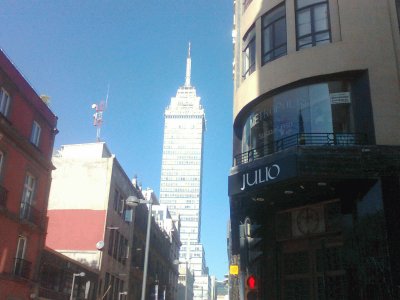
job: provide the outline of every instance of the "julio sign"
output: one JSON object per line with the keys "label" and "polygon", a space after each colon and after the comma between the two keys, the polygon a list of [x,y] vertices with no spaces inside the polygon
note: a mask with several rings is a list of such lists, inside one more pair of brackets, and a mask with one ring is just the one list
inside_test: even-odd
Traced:
{"label": "julio sign", "polygon": [[251,191],[261,187],[281,181],[296,176],[297,172],[296,161],[296,157],[293,155],[287,158],[282,159],[250,169],[239,172],[230,176],[228,180],[228,190],[229,196]]}

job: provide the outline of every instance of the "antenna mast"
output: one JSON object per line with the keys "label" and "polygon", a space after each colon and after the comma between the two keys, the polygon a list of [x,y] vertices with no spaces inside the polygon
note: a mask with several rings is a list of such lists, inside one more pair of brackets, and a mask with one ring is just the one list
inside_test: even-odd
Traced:
{"label": "antenna mast", "polygon": [[103,114],[106,108],[107,108],[109,93],[109,85],[108,83],[108,87],[105,101],[100,101],[100,103],[98,104],[92,104],[92,109],[95,109],[95,114],[94,112],[93,117],[94,119],[93,124],[96,128],[96,139],[99,143],[100,139],[101,128],[103,121]]}

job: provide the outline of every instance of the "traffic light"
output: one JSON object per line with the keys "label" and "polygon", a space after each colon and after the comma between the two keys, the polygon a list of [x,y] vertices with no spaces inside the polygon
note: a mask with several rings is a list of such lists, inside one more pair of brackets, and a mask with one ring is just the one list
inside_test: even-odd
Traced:
{"label": "traffic light", "polygon": [[249,218],[246,218],[243,224],[239,224],[240,238],[240,255],[241,265],[242,269],[246,269],[247,267],[252,265],[257,259],[263,255],[262,246],[263,237],[262,236],[262,226],[258,224],[252,224]]}
{"label": "traffic light", "polygon": [[262,246],[262,240],[263,242],[262,233],[262,226],[258,224],[251,224],[249,221],[246,225],[246,232],[247,254],[247,261],[249,265],[251,265],[259,258],[263,255]]}
{"label": "traffic light", "polygon": [[247,268],[248,262],[248,248],[247,244],[246,227],[248,225],[244,224],[240,224],[239,226],[240,240],[240,265],[242,270],[244,270]]}
{"label": "traffic light", "polygon": [[246,280],[246,296],[245,300],[257,300],[258,296],[257,287],[258,287],[258,283],[256,277],[253,275],[249,275]]}

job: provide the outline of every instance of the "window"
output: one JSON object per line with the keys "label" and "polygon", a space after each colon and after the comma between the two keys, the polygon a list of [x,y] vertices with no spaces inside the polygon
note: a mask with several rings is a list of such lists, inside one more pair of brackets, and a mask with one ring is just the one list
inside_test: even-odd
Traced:
{"label": "window", "polygon": [[35,190],[36,183],[36,179],[31,174],[27,174],[25,178],[24,189],[22,198],[21,202],[20,217],[21,219],[25,219],[29,218],[31,210],[31,207]]}
{"label": "window", "polygon": [[256,51],[255,44],[255,30],[254,25],[244,37],[243,42],[244,47],[243,54],[243,78],[247,78],[255,69],[255,55]]}
{"label": "window", "polygon": [[1,150],[0,153],[0,176],[1,176],[3,165],[4,158],[4,154]]}
{"label": "window", "polygon": [[0,88],[0,113],[4,115],[5,116],[7,116],[9,104],[10,102],[10,97],[6,90],[4,88]]}
{"label": "window", "polygon": [[15,259],[14,272],[15,275],[26,277],[28,276],[29,268],[28,263],[24,261],[25,256],[27,240],[25,236],[20,235],[18,239],[18,241]]}
{"label": "window", "polygon": [[[246,152],[252,149],[258,149],[253,155],[266,155],[275,152],[275,145],[281,145],[279,142],[295,136],[299,134],[312,134],[333,133],[338,136],[355,133],[355,129],[352,104],[352,99],[350,91],[350,83],[346,81],[331,81],[321,83],[302,86],[288,90],[268,98],[256,105],[249,114],[243,127],[242,136],[242,153]],[[310,143],[315,141],[309,140]]]}
{"label": "window", "polygon": [[41,132],[41,128],[39,124],[35,121],[33,123],[31,136],[30,140],[35,146],[39,146],[40,136]]}
{"label": "window", "polygon": [[266,15],[262,17],[262,56],[262,63],[264,64],[286,54],[287,52],[286,24],[285,9],[285,5],[280,5],[280,6],[267,13]]}
{"label": "window", "polygon": [[330,30],[329,17],[328,2],[325,0],[296,0],[297,8],[296,6],[296,19],[297,50],[315,46],[321,44],[330,43],[331,39]]}

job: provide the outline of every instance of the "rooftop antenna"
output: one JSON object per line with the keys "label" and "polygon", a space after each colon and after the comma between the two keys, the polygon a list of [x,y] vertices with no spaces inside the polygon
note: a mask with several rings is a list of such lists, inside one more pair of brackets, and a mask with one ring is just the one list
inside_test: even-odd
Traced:
{"label": "rooftop antenna", "polygon": [[92,109],[95,109],[95,114],[94,112],[93,117],[94,119],[93,124],[96,128],[96,139],[99,143],[100,139],[101,128],[103,121],[103,114],[106,108],[107,108],[109,93],[109,85],[108,83],[108,87],[105,101],[101,100],[99,104],[92,104]]}
{"label": "rooftop antenna", "polygon": [[185,87],[190,87],[191,85],[190,80],[191,82],[191,53],[190,55],[191,47],[191,43],[189,42],[188,52],[187,63],[186,70]]}

